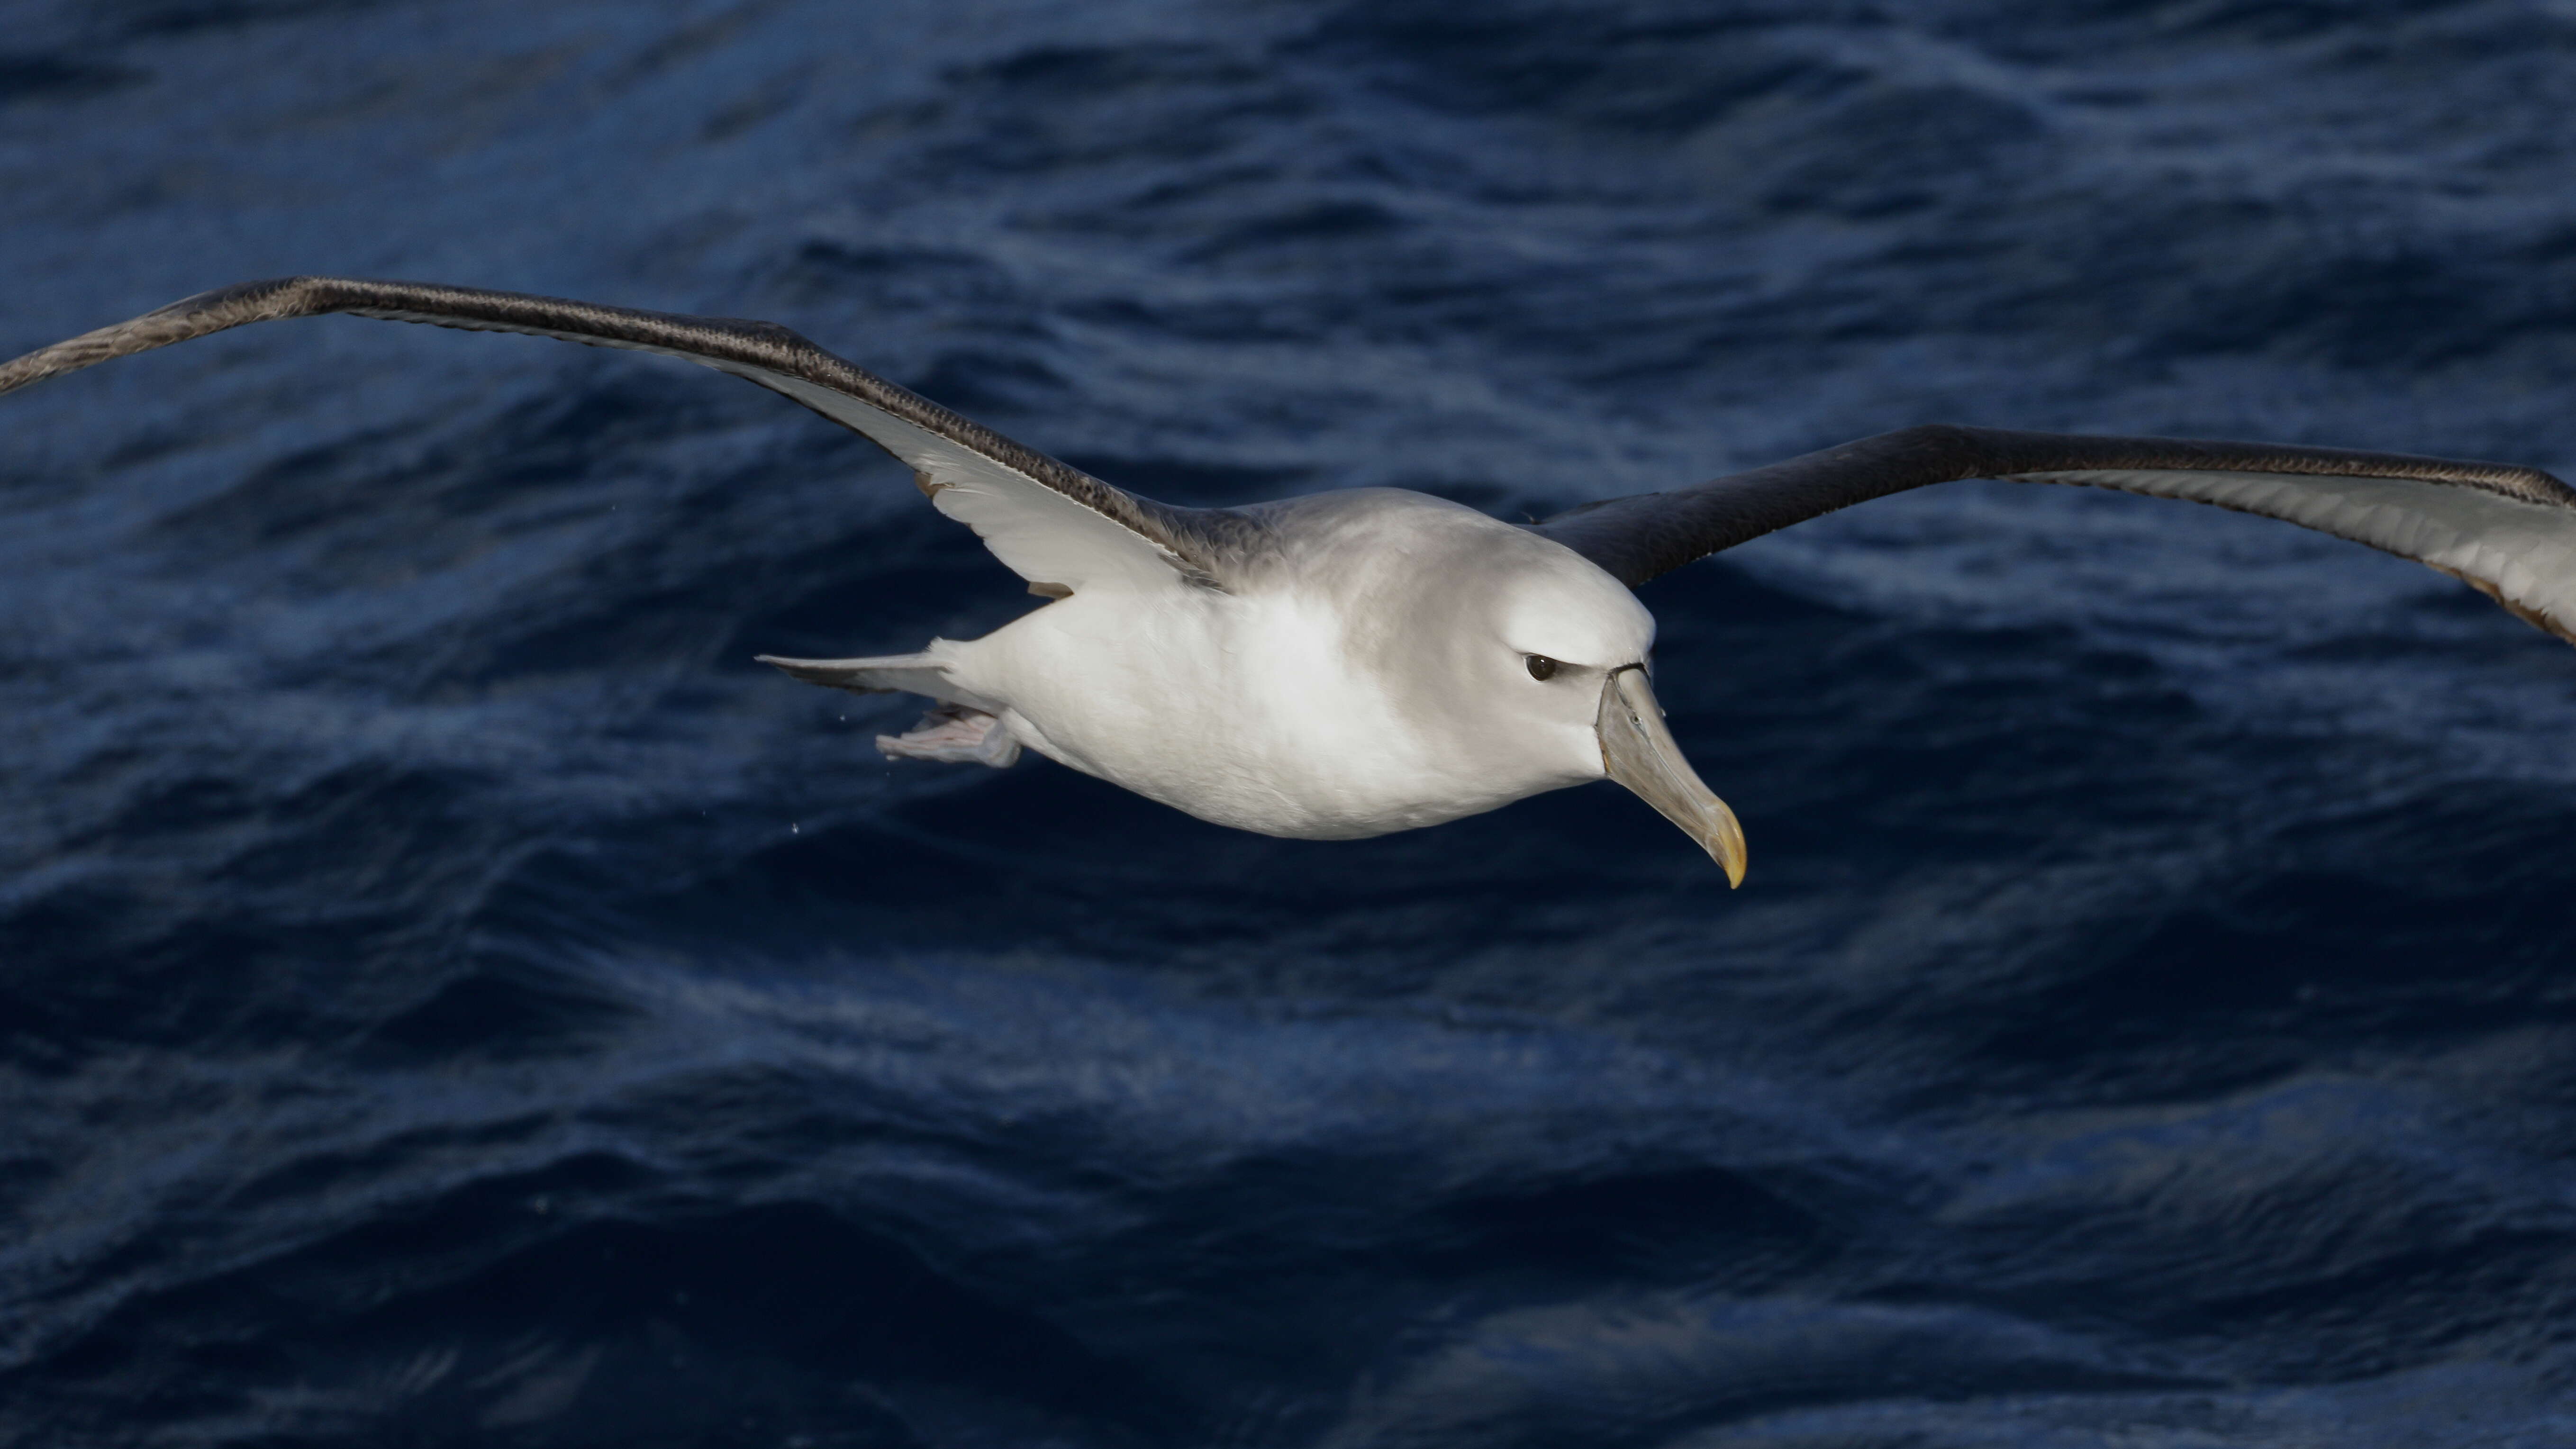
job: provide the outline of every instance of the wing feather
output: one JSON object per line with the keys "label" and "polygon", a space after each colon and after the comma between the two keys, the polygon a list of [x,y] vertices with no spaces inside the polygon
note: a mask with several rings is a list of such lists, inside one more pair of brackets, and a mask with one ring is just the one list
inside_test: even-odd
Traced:
{"label": "wing feather", "polygon": [[2576,644],[2576,490],[2537,468],[2402,455],[2225,441],[2070,435],[1928,425],[1874,437],[1682,489],[1616,499],[1570,511],[1536,525],[1534,530],[1577,551],[1632,586],[1695,559],[1840,508],[1931,484],[1977,477],[2090,486],[2198,502],[2289,521],[2425,563],[2475,586],[2527,621]]}
{"label": "wing feather", "polygon": [[305,276],[240,284],[206,293],[0,364],[0,393],[113,359],[255,322],[337,313],[474,330],[512,332],[676,357],[753,381],[867,437],[912,468],[942,512],[972,527],[1004,563],[1037,585],[1151,588],[1182,582],[1221,589],[1231,546],[1239,544],[1240,521],[1214,510],[1180,510],[1132,495],[1026,447],[819,348],[790,329],[766,322],[651,312],[539,296],[420,283]]}

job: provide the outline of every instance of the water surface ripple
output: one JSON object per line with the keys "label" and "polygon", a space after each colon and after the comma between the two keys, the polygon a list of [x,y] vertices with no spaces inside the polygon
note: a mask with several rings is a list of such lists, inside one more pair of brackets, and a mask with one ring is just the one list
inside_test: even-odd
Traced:
{"label": "water surface ripple", "polygon": [[[0,408],[0,1439],[29,1446],[2231,1446],[2576,1443],[2576,655],[2429,571],[2257,519],[2085,491],[1957,484],[1816,522],[1650,586],[1675,732],[1750,828],[1754,874],[1733,896],[1690,842],[1606,785],[1372,843],[1281,843],[1208,827],[1060,768],[891,767],[867,743],[909,706],[796,686],[750,655],[887,652],[995,627],[1032,601],[870,447],[755,389],[655,358],[340,319],[247,330],[51,383]],[[1916,421],[2269,438],[2576,465],[2576,11],[2527,3],[1189,3],[21,0],[0,39],[0,354],[35,346],[227,281],[307,271],[435,279],[777,321],[1043,449],[1170,502],[1226,504],[1356,483],[1419,487],[1511,516],[1678,482]]]}

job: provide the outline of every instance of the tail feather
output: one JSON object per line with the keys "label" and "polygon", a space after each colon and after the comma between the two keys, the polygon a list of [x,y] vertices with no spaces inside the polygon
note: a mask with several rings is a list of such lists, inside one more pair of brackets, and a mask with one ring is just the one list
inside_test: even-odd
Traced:
{"label": "tail feather", "polygon": [[890,692],[911,693],[989,713],[998,713],[1003,707],[960,687],[948,677],[948,661],[928,652],[908,655],[828,660],[799,659],[762,655],[755,658],[807,682],[857,693]]}

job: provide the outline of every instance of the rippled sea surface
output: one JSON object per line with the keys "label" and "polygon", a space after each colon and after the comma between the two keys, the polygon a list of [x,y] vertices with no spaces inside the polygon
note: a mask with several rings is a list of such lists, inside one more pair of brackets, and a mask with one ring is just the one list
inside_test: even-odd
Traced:
{"label": "rippled sea surface", "polygon": [[[868,742],[915,707],[794,684],[750,655],[891,653],[992,628],[1035,602],[867,444],[761,391],[673,361],[335,318],[242,330],[0,400],[0,1440],[20,1446],[2565,1446],[2576,1425],[2576,654],[2431,571],[2256,518],[2080,490],[1952,484],[1802,526],[1649,586],[1673,727],[1753,841],[1742,892],[1634,798],[1601,785],[1370,843],[1295,843],[1220,831],[1062,768],[888,765]],[[775,321],[1102,477],[1189,505],[1398,484],[1514,515],[1686,481],[1917,421],[2266,438],[2576,466],[2576,8],[2534,3],[1184,3],[16,0],[0,30],[0,348],[12,354],[225,282],[304,271],[424,278]]]}

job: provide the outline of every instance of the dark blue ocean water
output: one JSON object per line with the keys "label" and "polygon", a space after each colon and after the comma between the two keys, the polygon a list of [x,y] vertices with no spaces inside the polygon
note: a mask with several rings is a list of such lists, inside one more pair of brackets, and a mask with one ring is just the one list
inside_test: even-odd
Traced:
{"label": "dark blue ocean water", "polygon": [[[762,392],[675,362],[337,318],[253,329],[79,374],[0,404],[0,1442],[175,1446],[2560,1446],[2576,1432],[2576,654],[2425,569],[2253,518],[2086,491],[1954,484],[1803,526],[1650,586],[1675,731],[1751,832],[1743,891],[1636,800],[1604,785],[1373,843],[1297,844],[1220,831],[1036,759],[1008,772],[884,763],[867,742],[913,707],[793,684],[749,656],[889,652],[989,628],[1034,602],[870,446]],[[0,10],[0,348],[12,354],[224,282],[303,271],[417,277],[775,321],[1114,482],[1193,505],[1395,483],[1513,514],[1680,482],[1916,421],[2259,437],[2576,466],[2576,8],[2532,3],[1288,4],[18,0]]]}

